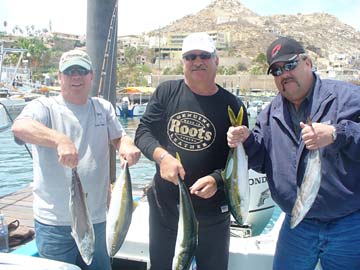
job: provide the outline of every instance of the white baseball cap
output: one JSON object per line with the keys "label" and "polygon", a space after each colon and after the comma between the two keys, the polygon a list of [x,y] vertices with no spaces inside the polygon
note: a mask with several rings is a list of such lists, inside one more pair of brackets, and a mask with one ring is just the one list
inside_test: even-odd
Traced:
{"label": "white baseball cap", "polygon": [[59,66],[59,71],[62,72],[69,67],[75,65],[80,66],[88,70],[92,70],[92,64],[89,55],[84,51],[78,49],[74,49],[63,53],[60,59]]}
{"label": "white baseball cap", "polygon": [[193,33],[188,35],[183,41],[182,48],[182,55],[190,51],[197,50],[206,51],[204,52],[213,53],[217,50],[216,49],[213,39],[206,33],[204,32],[196,32],[198,33]]}

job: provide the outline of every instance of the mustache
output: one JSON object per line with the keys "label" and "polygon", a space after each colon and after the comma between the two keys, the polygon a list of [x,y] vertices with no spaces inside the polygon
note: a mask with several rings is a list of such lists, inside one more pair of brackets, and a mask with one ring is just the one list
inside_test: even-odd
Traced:
{"label": "mustache", "polygon": [[288,77],[286,78],[281,81],[281,86],[282,84],[283,88],[285,88],[285,84],[292,81],[295,82],[299,87],[300,85],[298,81],[296,81],[298,80],[292,77]]}
{"label": "mustache", "polygon": [[191,69],[191,71],[194,71],[207,70],[207,67],[203,65],[198,65],[200,66],[193,66]]}

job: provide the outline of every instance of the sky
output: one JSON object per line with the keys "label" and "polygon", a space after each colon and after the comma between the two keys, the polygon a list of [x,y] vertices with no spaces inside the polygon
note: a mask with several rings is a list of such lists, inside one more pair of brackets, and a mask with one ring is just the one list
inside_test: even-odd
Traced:
{"label": "sky", "polygon": [[[87,0],[0,0],[0,31],[4,31],[11,32],[15,25],[19,25],[23,29],[27,26],[34,25],[36,29],[49,28],[49,23],[51,20],[52,31],[83,35],[86,33],[86,26]],[[119,0],[119,5],[118,10],[119,18],[118,35],[139,34],[165,26],[176,20],[181,18],[186,15],[195,13],[208,6],[214,0]],[[257,14],[263,16],[278,14],[295,14],[299,13],[306,14],[317,12],[325,12],[334,15],[341,21],[353,27],[360,32],[360,0],[300,0],[294,1],[286,0],[238,0],[238,1]],[[7,21],[7,28],[4,27],[4,21]]]}

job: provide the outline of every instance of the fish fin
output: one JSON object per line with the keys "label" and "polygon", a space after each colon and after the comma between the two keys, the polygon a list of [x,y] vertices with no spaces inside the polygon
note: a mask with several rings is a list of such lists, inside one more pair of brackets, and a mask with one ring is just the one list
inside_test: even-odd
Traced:
{"label": "fish fin", "polygon": [[236,119],[236,125],[238,126],[242,125],[243,120],[243,116],[244,112],[243,107],[241,106],[239,111],[238,114],[237,118]]}
{"label": "fish fin", "polygon": [[226,169],[220,171],[222,172],[220,173],[223,180],[225,183]]}
{"label": "fish fin", "polygon": [[137,201],[133,201],[133,212],[139,204],[139,202]]}
{"label": "fish fin", "polygon": [[229,105],[228,108],[228,113],[230,121],[232,126],[236,126],[237,123],[235,115],[231,107]]}
{"label": "fish fin", "polygon": [[181,162],[181,160],[180,156],[178,152],[176,152],[176,159]]}
{"label": "fish fin", "polygon": [[306,121],[306,124],[310,126],[312,126],[312,121],[310,117],[309,115]]}

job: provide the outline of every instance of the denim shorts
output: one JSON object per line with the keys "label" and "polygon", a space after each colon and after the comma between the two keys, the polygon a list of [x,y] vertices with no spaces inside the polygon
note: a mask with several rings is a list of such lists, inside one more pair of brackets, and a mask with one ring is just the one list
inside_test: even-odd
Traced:
{"label": "denim shorts", "polygon": [[328,222],[323,222],[315,220],[304,219],[295,229],[290,229],[290,216],[286,215],[285,219],[280,232],[277,244],[273,267],[274,270],[314,270],[319,260],[321,265],[324,270],[356,270],[360,269],[360,210],[347,216]]}
{"label": "denim shorts", "polygon": [[107,253],[106,242],[106,222],[95,224],[93,224],[95,236],[95,250],[92,262],[89,266],[84,263],[78,250],[75,241],[71,235],[71,226],[56,226],[43,224],[35,220],[35,228],[36,242],[40,257],[64,262],[77,265],[84,270],[111,270],[110,259]]}

